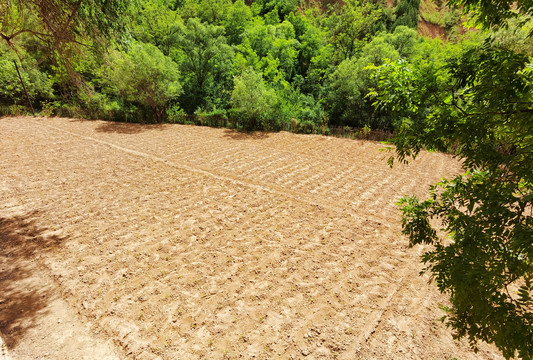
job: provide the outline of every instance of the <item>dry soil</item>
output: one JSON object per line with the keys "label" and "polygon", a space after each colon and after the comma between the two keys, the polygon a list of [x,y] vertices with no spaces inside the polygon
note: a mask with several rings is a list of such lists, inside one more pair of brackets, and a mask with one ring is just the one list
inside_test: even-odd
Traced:
{"label": "dry soil", "polygon": [[56,118],[5,117],[0,119],[0,331],[12,359],[277,359],[500,359],[496,350],[484,344],[476,355],[464,342],[454,341],[449,330],[439,320],[447,298],[439,293],[426,275],[420,276],[422,247],[408,248],[408,241],[401,233],[400,214],[394,203],[403,195],[425,196],[429,185],[461,170],[458,162],[445,154],[425,153],[408,165],[387,166],[385,146],[379,143],[288,133],[262,133],[244,134],[226,129],[175,125],[138,125]]}

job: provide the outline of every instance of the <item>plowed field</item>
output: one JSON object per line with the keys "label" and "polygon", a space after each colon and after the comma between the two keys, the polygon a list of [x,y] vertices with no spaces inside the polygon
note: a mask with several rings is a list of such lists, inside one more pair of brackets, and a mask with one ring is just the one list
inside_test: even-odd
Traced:
{"label": "plowed field", "polygon": [[[427,193],[428,185],[460,171],[458,162],[445,154],[425,153],[408,165],[387,167],[385,146],[378,143],[289,133],[242,134],[230,130],[176,125],[139,125],[52,118],[0,118],[0,290],[0,332],[13,358],[32,358],[46,345],[49,358],[80,358],[69,351],[52,353],[71,340],[54,340],[54,326],[47,326],[47,340],[36,341],[33,333],[51,299],[61,299],[92,336],[119,350],[119,359],[220,359],[224,358],[289,359],[499,359],[494,348],[483,345],[475,355],[465,343],[453,340],[448,329],[439,321],[446,300],[420,271],[420,247],[408,248],[407,239],[401,235],[400,216],[394,204],[402,195]],[[87,354],[87,360],[104,356]]]}

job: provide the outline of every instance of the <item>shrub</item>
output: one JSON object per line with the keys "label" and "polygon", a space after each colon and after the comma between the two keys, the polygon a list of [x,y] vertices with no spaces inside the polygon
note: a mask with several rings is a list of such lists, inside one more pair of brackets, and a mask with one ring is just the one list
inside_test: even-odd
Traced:
{"label": "shrub", "polygon": [[52,88],[52,82],[47,74],[34,67],[34,60],[23,56],[23,66],[21,66],[19,61],[15,58],[14,54],[4,51],[0,47],[0,104],[8,105],[19,104],[27,105],[27,101],[25,97],[24,91],[17,73],[15,65],[13,61],[15,60],[19,63],[20,72],[31,100],[34,105],[38,105],[42,101],[52,100],[54,96]]}
{"label": "shrub", "polygon": [[110,75],[110,80],[114,85],[114,89],[119,96],[131,103],[151,110],[152,114],[158,122],[162,122],[169,104],[172,100],[177,98],[182,91],[179,79],[179,74],[178,65],[154,46],[150,44],[136,43],[126,53],[122,52],[116,52],[113,57],[113,70]]}
{"label": "shrub", "polygon": [[251,130],[255,128],[260,117],[262,119],[261,124],[266,129],[270,129],[273,114],[278,100],[275,91],[266,86],[261,75],[257,73],[251,68],[246,68],[241,74],[235,78],[235,85],[231,97],[231,101],[236,114],[244,119],[248,124],[248,129]]}

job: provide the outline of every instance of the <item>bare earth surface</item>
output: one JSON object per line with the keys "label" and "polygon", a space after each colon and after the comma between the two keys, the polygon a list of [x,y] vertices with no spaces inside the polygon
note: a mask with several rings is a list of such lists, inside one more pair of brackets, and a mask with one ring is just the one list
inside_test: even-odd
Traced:
{"label": "bare earth surface", "polygon": [[408,249],[406,238],[402,236],[396,201],[404,194],[425,195],[428,185],[459,171],[459,163],[444,154],[426,153],[407,166],[387,167],[383,144],[289,133],[241,134],[229,130],[175,125],[148,126],[53,118],[6,118],[0,118],[0,332],[12,359],[211,359],[238,358],[273,359],[500,359],[496,350],[484,344],[476,355],[464,343],[455,341],[439,319],[446,300],[424,276],[419,276],[421,247]]}

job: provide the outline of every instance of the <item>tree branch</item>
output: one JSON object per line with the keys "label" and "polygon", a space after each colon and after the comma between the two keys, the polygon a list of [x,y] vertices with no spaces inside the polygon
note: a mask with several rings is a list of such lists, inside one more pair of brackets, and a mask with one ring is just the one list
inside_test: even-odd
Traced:
{"label": "tree branch", "polygon": [[4,34],[0,32],[0,37],[5,40],[9,45],[13,39],[21,34],[25,33],[29,33],[35,36],[39,36],[44,37],[46,36],[50,37],[53,35],[43,33],[29,29],[22,29],[18,31],[9,35]]}

